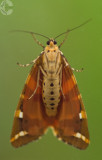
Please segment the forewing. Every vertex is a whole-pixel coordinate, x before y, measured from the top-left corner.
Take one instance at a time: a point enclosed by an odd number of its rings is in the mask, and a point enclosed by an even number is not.
[[[42,76],[40,72],[39,85],[40,85],[36,91],[37,92],[33,95],[37,85],[37,80],[39,69],[40,57],[34,65],[31,70],[30,74],[29,74],[25,84],[24,88],[20,97],[20,99],[15,113],[13,125],[11,136],[11,142],[14,147],[18,147],[27,143],[33,140],[35,140],[39,138],[45,131],[46,127],[43,116],[43,104],[41,95],[42,93],[41,86],[41,82]]]
[[[63,58],[62,60],[63,60],[62,79],[62,91],[63,93],[61,97],[61,102],[59,106],[60,107],[60,111],[57,122],[59,122],[58,123],[55,128],[55,133],[56,131],[57,136],[65,142],[70,144],[80,149],[84,149],[88,146],[89,142],[89,136],[88,127],[87,118],[83,102],[79,91],[78,88],[76,80],[74,76],[71,68],[68,63],[64,63],[67,61]]]

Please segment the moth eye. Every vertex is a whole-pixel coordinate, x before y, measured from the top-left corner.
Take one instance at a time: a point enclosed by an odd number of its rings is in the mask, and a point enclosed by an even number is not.
[[[53,51],[56,52],[56,50]]]
[[[50,41],[47,41],[47,45],[51,44],[50,43]]]
[[[46,51],[49,52],[50,52],[50,50]]]
[[[55,42],[54,40],[54,44],[57,44],[56,40]]]

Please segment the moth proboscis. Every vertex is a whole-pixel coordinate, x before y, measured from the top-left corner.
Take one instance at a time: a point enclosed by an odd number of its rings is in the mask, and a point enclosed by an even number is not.
[[[23,65],[18,63],[19,66],[25,67],[33,64],[32,68],[28,76],[18,104],[15,112],[13,126],[11,136],[11,142],[14,147],[19,147],[32,141],[36,140],[44,134],[49,127],[53,128],[55,135],[66,143],[70,144],[80,149],[86,149],[90,142],[89,137],[87,118],[84,106],[77,84],[76,80],[73,74],[73,70],[66,59],[63,54],[60,50],[60,48],[65,41],[67,37],[69,32],[87,23],[87,21],[81,25],[65,32],[59,35],[53,39],[51,39],[43,35],[33,32],[23,31],[31,34],[36,42],[44,49],[39,56],[29,64]],[[39,35],[44,37],[48,39],[46,47],[38,41],[35,37],[35,35]],[[57,45],[56,38],[64,34],[65,34],[65,38],[59,46]]]

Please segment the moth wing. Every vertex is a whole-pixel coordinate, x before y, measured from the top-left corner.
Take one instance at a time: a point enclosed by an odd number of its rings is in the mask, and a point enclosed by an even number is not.
[[[80,149],[84,149],[88,146],[89,142],[89,136],[88,127],[87,118],[83,102],[79,91],[78,88],[76,80],[74,76],[71,68],[67,62],[67,65],[66,65],[64,57],[62,57],[63,62],[62,77],[62,91],[64,95],[64,97],[62,94],[61,98],[60,111],[57,121],[58,124],[56,125],[55,129],[55,133],[56,133],[58,138],[62,139],[63,141],[76,147]]]
[[[35,94],[33,96],[34,91],[36,88],[37,84],[37,80],[39,69],[38,65],[39,65],[41,57],[39,57],[32,68],[30,73],[27,78],[24,88],[20,97],[20,99],[15,113],[13,125],[11,136],[11,142],[14,147],[18,147],[23,145],[27,143],[37,139],[42,135],[44,134],[46,127],[43,116],[43,107],[42,96],[41,98],[42,91],[40,87],[38,87]],[[42,77],[40,72],[39,85],[41,85],[41,81]]]

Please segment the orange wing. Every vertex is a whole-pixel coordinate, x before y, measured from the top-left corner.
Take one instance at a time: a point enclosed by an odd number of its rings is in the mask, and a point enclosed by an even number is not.
[[[38,64],[39,66],[41,55],[34,65],[31,70],[30,74],[29,74],[27,79],[18,104],[15,114],[12,131],[11,136],[11,142],[14,147],[18,147],[27,143],[33,140],[35,140],[39,138],[45,132],[46,126],[43,116],[43,104],[41,95],[42,93],[41,87],[38,87],[38,88],[35,94],[30,98],[36,88],[37,84],[38,71],[39,69]],[[40,72],[40,78],[39,82],[41,86],[41,84],[40,81],[42,77]]]
[[[63,64],[62,75],[62,89],[64,96],[62,95],[61,103],[60,104],[59,109],[60,107],[59,115],[57,119],[57,124],[55,128],[55,132],[56,132],[58,138],[62,139],[63,141],[76,147],[80,149],[84,149],[88,146],[89,142],[89,136],[87,118],[86,113],[84,107],[80,93],[78,89],[77,83],[74,76],[71,68],[68,63],[67,67],[64,60]],[[63,61],[63,56],[62,59]]]

